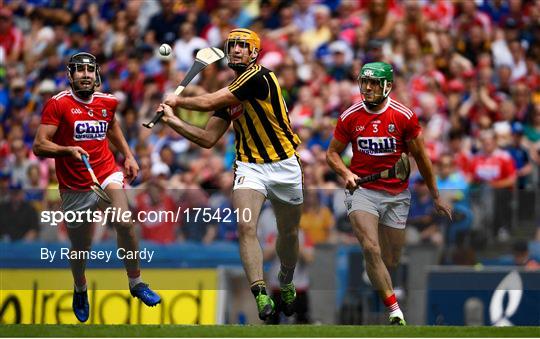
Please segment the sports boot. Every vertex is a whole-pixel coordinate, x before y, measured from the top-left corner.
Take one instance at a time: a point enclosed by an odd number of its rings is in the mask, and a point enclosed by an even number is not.
[[[295,308],[296,292],[294,284],[291,281],[291,283],[281,286],[280,289],[281,298],[283,302],[283,308],[282,310],[284,314],[288,317],[294,314],[295,312]]]

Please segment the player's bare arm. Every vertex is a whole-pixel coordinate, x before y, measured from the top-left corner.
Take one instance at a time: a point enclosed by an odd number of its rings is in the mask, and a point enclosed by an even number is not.
[[[36,156],[49,157],[71,156],[82,161],[81,155],[85,155],[89,158],[89,154],[82,148],[77,146],[62,146],[57,144],[52,141],[58,127],[54,125],[41,124],[38,128],[33,145],[33,152]]]
[[[204,129],[191,125],[174,115],[173,110],[170,106],[164,104],[160,104],[160,109],[164,110],[164,114],[162,121],[184,137],[204,148],[210,148],[214,146],[221,137],[227,130],[230,123],[218,117],[212,117],[211,116]]]
[[[107,137],[118,150],[123,154],[125,158],[124,167],[127,181],[130,182],[134,180],[138,175],[139,167],[130,149],[118,123],[115,117],[111,121],[107,133]]]
[[[173,93],[167,94],[164,103],[172,107],[179,107],[187,109],[203,111],[213,111],[222,107],[240,104],[242,102],[232,94],[228,87],[224,87],[218,91],[193,97],[182,97],[178,96]]]
[[[407,142],[408,147],[416,162],[420,173],[424,179],[433,199],[436,210],[441,214],[446,215],[450,219],[452,219],[451,214],[451,208],[440,196],[436,183],[436,179],[433,170],[431,162],[427,154],[422,137],[419,136]]]
[[[332,137],[326,156],[327,162],[332,169],[345,180],[346,189],[353,190],[357,188],[356,180],[360,177],[350,171],[344,163],[341,157],[341,154],[345,149],[347,145],[339,141]]]

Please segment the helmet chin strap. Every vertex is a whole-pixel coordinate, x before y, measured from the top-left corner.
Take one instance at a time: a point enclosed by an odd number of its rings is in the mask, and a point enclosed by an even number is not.
[[[95,83],[94,86],[91,88],[93,89],[79,89],[75,88],[75,81],[73,81],[71,85],[73,92],[81,98],[84,99],[90,99],[95,90],[94,91]],[[76,80],[80,82],[82,80]]]
[[[248,67],[249,66],[243,63],[233,63],[229,62],[227,66],[237,72],[244,72]]]
[[[382,101],[376,102],[377,103],[373,102],[369,102],[365,100],[364,99],[364,103],[369,109],[373,109],[377,107]]]
[[[81,99],[85,99],[86,100],[90,99],[94,91],[86,90],[74,90],[75,94],[77,94]]]
[[[383,102],[386,98],[381,95],[379,100],[377,100],[374,102],[369,102],[364,99],[364,103],[368,108],[372,109],[374,108]]]
[[[363,101],[366,106],[371,109],[375,108],[375,107],[383,102],[386,98],[387,97],[382,94],[379,95],[375,94],[374,93],[375,98],[374,101],[370,102],[366,100],[366,96],[361,90],[361,92],[363,96]]]

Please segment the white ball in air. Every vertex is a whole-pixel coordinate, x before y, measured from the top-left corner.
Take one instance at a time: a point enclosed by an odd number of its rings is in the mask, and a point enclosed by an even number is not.
[[[170,54],[172,50],[171,46],[165,43],[159,47],[159,51],[160,55],[165,56],[171,55]]]

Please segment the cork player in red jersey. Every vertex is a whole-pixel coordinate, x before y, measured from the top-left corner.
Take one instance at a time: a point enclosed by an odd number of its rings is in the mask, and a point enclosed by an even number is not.
[[[55,158],[56,171],[62,200],[62,210],[75,212],[99,209],[104,210],[109,206],[119,211],[128,211],[129,208],[126,195],[123,189],[124,174],[117,166],[113,155],[108,145],[109,139],[125,157],[124,170],[128,181],[133,180],[137,175],[139,168],[115,117],[118,100],[112,95],[94,91],[102,83],[96,58],[91,54],[83,52],[72,55],[67,65],[67,74],[71,88],[61,92],[49,99],[43,109],[41,123],[36,134],[33,151],[38,156]],[[70,264],[74,282],[73,310],[78,320],[84,323],[89,318],[89,307],[85,271],[86,261],[82,259],[71,259]],[[141,279],[138,259],[124,259],[131,294],[140,299],[148,306],[155,306],[162,299],[144,283]],[[67,222],[68,235],[71,242],[71,252],[87,251],[91,248],[92,226],[89,220]],[[132,222],[112,222],[116,231],[118,247],[128,251],[138,251],[138,244]],[[106,206],[90,188],[93,181],[82,160],[82,154],[87,156],[100,184],[111,198],[112,204]]]
[[[393,82],[393,70],[391,65],[383,62],[374,62],[363,65],[358,79],[363,100],[353,105],[341,114],[338,119],[334,134],[327,152],[327,163],[344,179],[347,191],[345,203],[351,223],[362,248],[366,264],[366,270],[374,288],[378,291],[389,312],[389,324],[406,325],[403,313],[400,309],[394,293],[389,271],[395,269],[398,265],[405,238],[405,227],[410,204],[410,194],[407,189],[408,182],[402,182],[396,178],[381,179],[358,186],[356,180],[360,178],[392,167],[403,152],[412,154],[433,198],[435,207],[438,212],[451,217],[450,207],[440,198],[431,163],[425,150],[417,117],[410,109],[389,97]],[[340,155],[351,142],[353,155],[349,169],[343,162]]]

